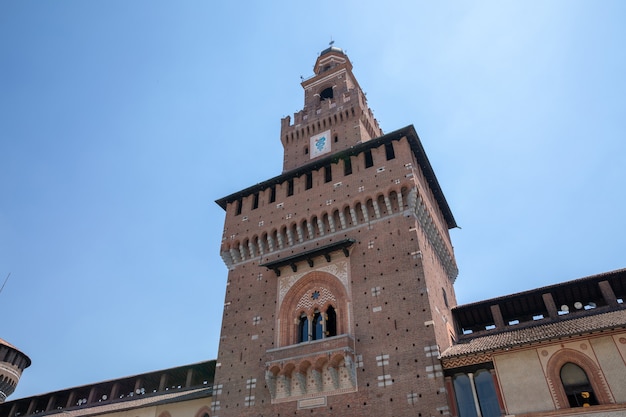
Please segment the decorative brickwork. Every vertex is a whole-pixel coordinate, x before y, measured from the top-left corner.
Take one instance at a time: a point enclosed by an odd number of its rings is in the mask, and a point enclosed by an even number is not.
[[[437,355],[451,344],[450,309],[455,303],[453,284],[457,269],[447,229],[457,226],[414,129],[410,126],[383,136],[351,71],[352,66],[339,48],[331,48],[319,56],[314,77],[303,82],[306,108],[281,122],[281,141],[285,149],[283,173],[217,201],[227,212],[220,252],[229,272],[218,360],[223,365],[216,370],[216,381],[225,386],[219,400],[219,417],[299,414],[311,410],[315,416],[412,415],[444,415],[448,413],[442,370]],[[265,382],[251,393],[244,390],[242,382],[252,378]]]

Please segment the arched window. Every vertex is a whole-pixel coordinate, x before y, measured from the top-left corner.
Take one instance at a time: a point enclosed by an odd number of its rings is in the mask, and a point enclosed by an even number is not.
[[[299,323],[298,341],[301,342],[305,342],[309,340],[309,321],[307,316],[303,313],[300,318]]]
[[[332,337],[337,335],[336,314],[335,309],[331,306],[329,306],[326,312],[326,336],[328,337]]]
[[[325,100],[334,98],[333,97],[333,88],[331,87],[329,87],[321,91],[320,96],[320,100],[324,101]]]
[[[590,383],[587,375],[581,367],[573,363],[569,362],[563,365],[560,371],[560,378],[565,392],[571,407],[587,407],[591,405],[597,405],[598,403],[592,387]]]
[[[317,310],[314,314],[313,321],[313,325],[312,340],[319,340],[323,338],[323,319],[322,314],[318,311]]]
[[[474,382],[476,389],[482,416],[485,417],[499,417],[501,414],[493,378],[490,371],[482,369],[476,372],[474,376]]]
[[[322,312],[316,309],[313,314],[312,320],[310,320],[306,313],[302,313],[298,321],[298,343],[324,339],[322,338],[332,337],[337,335],[337,317],[336,312],[333,306],[329,306],[325,313]]]
[[[490,371],[486,369],[480,369],[473,373],[461,373],[454,376],[453,381],[454,392],[457,404],[458,412],[459,417],[497,417],[501,416],[500,407],[493,378]]]
[[[453,379],[453,383],[457,405],[460,417],[477,417],[476,406],[474,400],[470,378],[465,374],[458,374]]]

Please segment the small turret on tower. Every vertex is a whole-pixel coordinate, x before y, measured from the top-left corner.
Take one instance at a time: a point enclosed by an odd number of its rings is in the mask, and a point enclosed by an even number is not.
[[[0,340],[0,403],[4,402],[8,396],[14,392],[24,369],[31,365],[31,361],[29,357],[7,342],[1,339]]]
[[[281,139],[284,149],[284,159],[283,172],[299,167],[320,156],[339,151],[380,136],[383,133],[367,104],[365,96],[352,72],[352,65],[344,51],[331,43],[330,47],[321,52],[314,66],[314,76],[304,80],[301,84],[305,92],[304,109],[295,113],[292,125],[290,116],[283,118],[281,125]]]

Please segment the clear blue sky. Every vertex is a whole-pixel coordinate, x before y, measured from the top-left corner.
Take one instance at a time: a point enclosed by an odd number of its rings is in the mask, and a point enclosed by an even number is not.
[[[61,0],[5,0],[0,3],[0,280],[12,275],[0,296],[2,312],[0,335],[33,359],[12,399],[99,381],[216,358],[226,278],[219,251],[224,214],[214,200],[281,173],[282,149],[279,138],[280,118],[300,110],[304,102],[299,76],[311,76],[314,60],[331,38],[350,55],[356,75],[384,132],[414,123],[460,228],[451,231],[460,270],[456,288],[460,304],[625,267],[626,205],[626,1],[479,2],[366,1],[272,2]]]

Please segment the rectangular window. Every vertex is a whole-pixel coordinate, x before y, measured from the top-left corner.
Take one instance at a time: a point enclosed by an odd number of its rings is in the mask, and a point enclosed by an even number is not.
[[[312,172],[308,172],[307,174],[306,172],[306,182],[305,189],[307,189],[307,190],[312,188]]]
[[[372,155],[371,150],[368,150],[364,152],[365,162],[365,168],[368,168],[373,166],[373,159]]]
[[[344,162],[344,175],[346,176],[352,174],[351,158],[348,156],[343,160]]]
[[[331,165],[328,165],[324,167],[325,178],[325,182],[327,183],[332,181],[332,172]]]
[[[236,211],[235,215],[240,215],[242,212],[242,200],[240,199],[236,201]]]
[[[276,190],[275,186],[271,186],[270,189],[270,198],[269,202],[271,203],[275,202],[276,198]]]
[[[253,195],[253,201],[252,208],[253,210],[258,208],[259,200],[259,194],[258,192]]]
[[[394,150],[393,145],[392,143],[389,143],[385,144],[386,159],[389,160],[391,160],[395,158],[395,154]]]
[[[292,178],[288,180],[287,195],[288,196],[292,196],[294,193],[294,187],[293,178]]]

